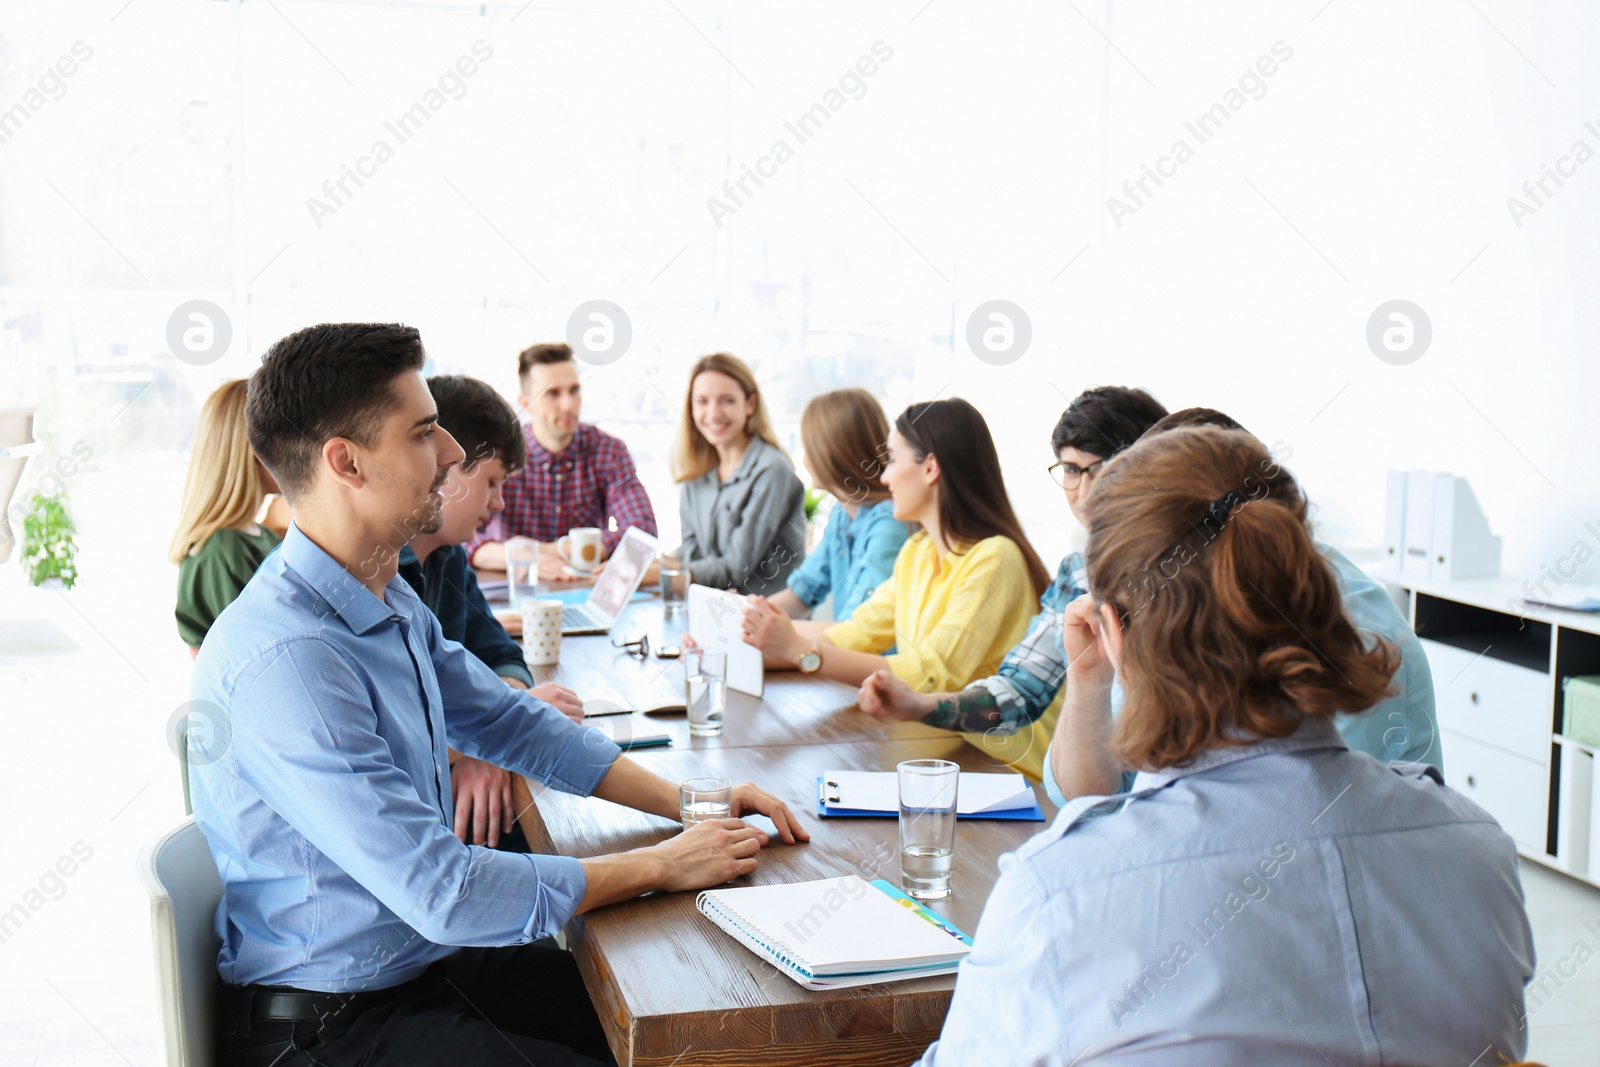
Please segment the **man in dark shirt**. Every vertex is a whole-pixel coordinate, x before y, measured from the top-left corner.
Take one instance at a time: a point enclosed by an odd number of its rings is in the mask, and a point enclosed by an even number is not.
[[[443,426],[460,443],[467,459],[452,471],[443,488],[442,522],[436,533],[418,533],[400,553],[398,572],[439,620],[443,636],[462,645],[513,687],[527,689],[581,723],[583,714],[580,699],[572,691],[552,683],[535,687],[520,646],[492,615],[461,543],[503,506],[499,486],[525,462],[524,442],[514,410],[486,383],[463,376],[437,376],[427,380]],[[466,843],[524,852],[529,851],[515,820],[511,773],[450,749],[450,761],[456,835]]]

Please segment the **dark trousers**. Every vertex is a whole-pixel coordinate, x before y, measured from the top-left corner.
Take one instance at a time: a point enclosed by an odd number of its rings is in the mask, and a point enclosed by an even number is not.
[[[420,1064],[460,1067],[615,1067],[600,1025],[571,954],[542,944],[499,948],[468,948],[431,966],[423,975],[379,997],[355,1000],[350,1007],[321,1019],[298,1021],[252,1021],[248,987],[218,990],[217,1067],[380,1067]]]

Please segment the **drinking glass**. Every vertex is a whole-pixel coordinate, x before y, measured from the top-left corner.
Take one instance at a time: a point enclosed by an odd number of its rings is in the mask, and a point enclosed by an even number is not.
[[[661,558],[658,571],[660,592],[665,616],[672,617],[683,614],[686,610],[688,588],[691,581],[690,569],[686,561],[678,556],[666,555]]]
[[[685,829],[699,822],[716,819],[726,819],[731,817],[731,784],[728,780],[717,778],[693,778],[680,783],[680,817]]]
[[[936,759],[917,759],[897,764],[899,799],[899,831],[902,885],[908,895],[919,900],[938,900],[951,894],[950,878],[956,829],[959,768],[955,762]]]
[[[691,736],[715,736],[722,732],[726,701],[726,652],[696,647],[686,650],[683,655],[685,678],[685,703]]]
[[[539,543],[535,540],[523,538],[513,538],[505,542],[504,547],[509,605],[514,608],[519,607],[522,598],[532,598],[535,594],[538,575]]]

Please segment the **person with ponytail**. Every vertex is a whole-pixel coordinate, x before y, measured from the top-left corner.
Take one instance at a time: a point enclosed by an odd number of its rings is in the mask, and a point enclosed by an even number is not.
[[[225,383],[213,392],[202,406],[181,506],[179,523],[169,548],[169,560],[179,566],[176,619],[180,637],[195,655],[216,617],[236,598],[264,558],[281,542],[281,537],[256,518],[267,495],[279,491],[274,479],[253,453],[248,439],[245,412],[248,381],[241,379]]]
[[[942,1034],[920,1061],[926,1067],[977,1063],[1172,1064],[1482,1063],[1517,1061],[1525,1052],[1524,991],[1535,961],[1513,842],[1480,807],[1448,788],[1432,766],[1384,764],[1345,745],[1334,719],[1372,707],[1389,694],[1400,655],[1390,643],[1359,631],[1346,613],[1334,569],[1312,541],[1301,489],[1259,441],[1244,432],[1188,426],[1148,437],[1106,464],[1088,498],[1087,592],[1064,613],[1069,688],[1108,694],[1115,674],[1126,694],[1120,716],[1100,720],[1108,772],[1129,766],[1138,772],[1128,797],[1083,799],[1060,812],[1052,826],[1006,857],[959,975]]]
[[[1369,754],[1381,762],[1427,763],[1443,771],[1443,759],[1431,672],[1423,646],[1386,591],[1330,545],[1313,541],[1319,553],[1332,568],[1344,611],[1360,632],[1394,646],[1399,658],[1386,696],[1369,709],[1338,714],[1334,723],[1351,749]],[[1121,690],[1116,688],[1103,697],[1094,691],[1069,692],[1044,764],[1046,793],[1060,806],[1075,796],[1116,792],[1132,780],[1132,772],[1124,767],[1120,773],[1108,763],[1099,722],[1119,712]],[[1169,414],[1145,431],[1148,438],[1185,427],[1212,427],[1241,432],[1245,429],[1231,417],[1212,408],[1192,407]]]
[[[843,623],[796,621],[767,599],[756,597],[744,611],[744,641],[763,650],[769,667],[794,668],[858,686],[878,670],[887,670],[912,690],[930,692],[956,688],[995,672],[1007,651],[1021,639],[1050,578],[1011,508],[994,443],[982,415],[964,399],[945,399],[911,405],[898,418],[889,434],[882,480],[892,496],[894,519],[922,527],[900,550],[889,578]],[[983,732],[962,735],[988,752]]]

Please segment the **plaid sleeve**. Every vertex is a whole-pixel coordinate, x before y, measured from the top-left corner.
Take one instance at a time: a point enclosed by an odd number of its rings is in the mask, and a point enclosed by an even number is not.
[[[637,476],[634,464],[624,442],[608,436],[602,439],[597,468],[604,483],[606,518],[611,521],[602,522],[602,541],[607,554],[614,550],[628,527],[635,526],[654,537],[658,530],[652,506],[647,493]]]
[[[1062,612],[1066,606],[1087,590],[1081,553],[1073,553],[1062,561],[1055,579],[1040,599],[1040,610],[1031,622],[1026,636],[1006,654],[996,675],[973,682],[968,688],[983,688],[993,695],[1001,715],[1001,724],[988,723],[986,728],[1009,734],[1039,719],[1051,705],[1064,683],[1066,665],[1063,638]]]

